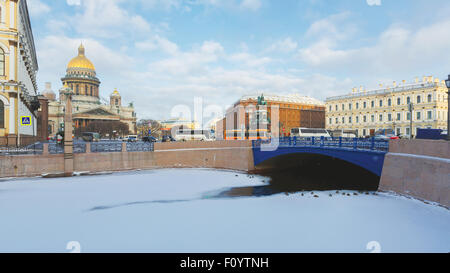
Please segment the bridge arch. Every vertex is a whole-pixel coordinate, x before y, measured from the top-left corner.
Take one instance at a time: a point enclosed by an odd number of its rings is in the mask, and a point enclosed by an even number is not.
[[[322,147],[280,147],[274,151],[262,151],[258,146],[253,148],[254,163],[256,167],[266,161],[280,156],[292,154],[310,154],[321,155],[342,160],[363,168],[380,177],[381,175],[384,162],[385,152],[379,151],[362,150],[352,149],[320,148]]]

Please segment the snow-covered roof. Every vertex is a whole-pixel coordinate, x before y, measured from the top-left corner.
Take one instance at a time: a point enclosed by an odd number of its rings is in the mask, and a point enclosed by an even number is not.
[[[265,100],[268,101],[272,102],[291,103],[297,104],[312,105],[323,106],[326,104],[325,103],[321,101],[311,97],[305,96],[298,94],[281,95],[267,94],[263,94]],[[244,101],[252,100],[256,100],[257,101],[259,96],[261,96],[261,94],[257,94],[259,95],[251,95],[243,96],[237,103]]]

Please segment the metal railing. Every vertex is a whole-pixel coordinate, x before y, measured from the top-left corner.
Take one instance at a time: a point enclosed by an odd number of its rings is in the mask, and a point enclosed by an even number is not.
[[[95,153],[106,152],[122,152],[122,142],[108,142],[104,141],[106,142],[91,142],[91,152]]]
[[[0,155],[6,156],[15,155],[36,155],[43,154],[44,143],[38,143],[40,142],[22,147],[0,147]]]
[[[126,145],[126,150],[129,152],[145,152],[154,151],[154,143],[150,142],[128,142]]]
[[[125,144],[121,141],[115,141],[87,142],[74,140],[73,145],[73,153],[76,154],[88,153],[88,144],[90,144],[90,152],[94,153],[115,152],[122,152],[124,145],[126,149],[124,152],[150,152],[154,151],[154,143],[146,142],[129,142]],[[52,155],[60,154],[64,154],[64,145],[61,143],[51,142],[43,143],[40,142],[22,147],[0,147],[0,156],[21,155],[41,155],[45,152]],[[44,144],[47,144],[48,150],[49,151],[44,151],[45,147]]]
[[[53,142],[54,143],[49,143],[48,148],[49,155],[50,154],[63,154],[64,152],[64,148],[62,144],[55,143]]]
[[[317,137],[284,137],[279,139],[278,147],[310,147],[325,148],[348,149],[358,150],[375,151],[380,151],[387,152],[389,149],[389,141],[385,140],[381,140],[373,138],[364,139],[360,138],[347,138],[339,137],[335,138]],[[273,145],[277,141],[265,140],[256,140],[252,142],[253,148],[259,148],[263,144]]]

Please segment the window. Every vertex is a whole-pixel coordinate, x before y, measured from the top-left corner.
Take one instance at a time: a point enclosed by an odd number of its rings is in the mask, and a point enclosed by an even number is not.
[[[366,129],[363,129],[363,136],[366,136]]]
[[[336,123],[337,125],[338,123],[338,118],[335,119]]]
[[[351,125],[352,121],[352,117],[349,117],[349,122]]]
[[[367,116],[363,116],[363,122],[367,122]]]
[[[359,123],[359,116],[357,116],[356,119],[356,123]]]
[[[421,120],[421,112],[417,112],[417,120]]]
[[[333,119],[329,118],[329,124],[332,124],[332,120]]]
[[[93,96],[93,88],[94,87],[90,86],[90,96]]]
[[[411,101],[410,97],[407,97],[407,104],[410,104],[411,102]]]
[[[332,111],[332,107],[330,105],[329,107],[329,111],[331,112]]]
[[[359,109],[359,103],[356,103],[356,109]]]
[[[382,122],[383,120],[383,116],[381,113],[379,116],[379,121]]]
[[[419,96],[421,95],[417,96],[417,103],[421,103],[421,96]]]
[[[397,98],[397,105],[400,105],[401,103],[401,98]]]
[[[379,107],[383,107],[383,101],[381,99],[379,102]]]
[[[428,120],[432,120],[433,117],[431,116],[433,116],[432,113],[433,115],[432,111],[427,111],[427,118]]]
[[[397,121],[400,121],[401,119],[401,114],[399,113],[397,113]]]
[[[406,118],[409,122],[411,119],[411,114],[409,111],[406,115],[407,118]]]
[[[388,99],[388,106],[392,106],[392,100],[390,99]]]
[[[432,102],[432,96],[430,93],[427,97],[427,101],[428,103]]]
[[[336,111],[338,111],[338,105],[335,106]]]
[[[406,128],[406,135],[410,135],[410,128]]]
[[[0,100],[0,128],[5,128],[4,119],[5,121],[4,113],[5,115],[4,111],[5,113],[4,108],[5,108],[4,105],[3,101]]]
[[[77,83],[76,88],[76,95],[79,95],[79,86]]]
[[[342,110],[345,110],[345,106],[346,105],[342,104]]]
[[[115,99],[115,105],[117,106],[119,103],[118,99]]]
[[[345,124],[345,117],[342,117],[342,123]]]
[[[363,108],[367,108],[367,103],[365,101],[363,104]]]
[[[3,49],[1,47],[0,50],[0,76],[4,76],[5,74],[5,54]],[[1,13],[1,9],[0,11]]]
[[[352,104],[350,102],[349,106],[349,110],[352,110]]]
[[[388,114],[388,121],[392,121],[392,115],[390,114]]]
[[[374,105],[374,101],[371,101],[371,106],[373,109]]]
[[[371,122],[375,122],[375,118],[374,115],[371,115]]]

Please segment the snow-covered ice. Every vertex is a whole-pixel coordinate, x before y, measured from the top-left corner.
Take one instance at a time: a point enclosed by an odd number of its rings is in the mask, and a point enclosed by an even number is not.
[[[415,200],[386,193],[359,195],[344,196],[335,192],[316,192],[318,199],[312,193],[279,194],[261,197],[213,198],[227,188],[264,185],[263,177],[252,178],[245,174],[224,171],[175,169],[120,173],[109,175],[51,179],[35,178],[0,182],[0,252],[70,252],[65,248],[69,242],[78,242],[82,252],[314,252],[369,252],[366,247],[369,242],[375,241],[379,243],[382,252],[450,252],[450,213],[447,209]]]

